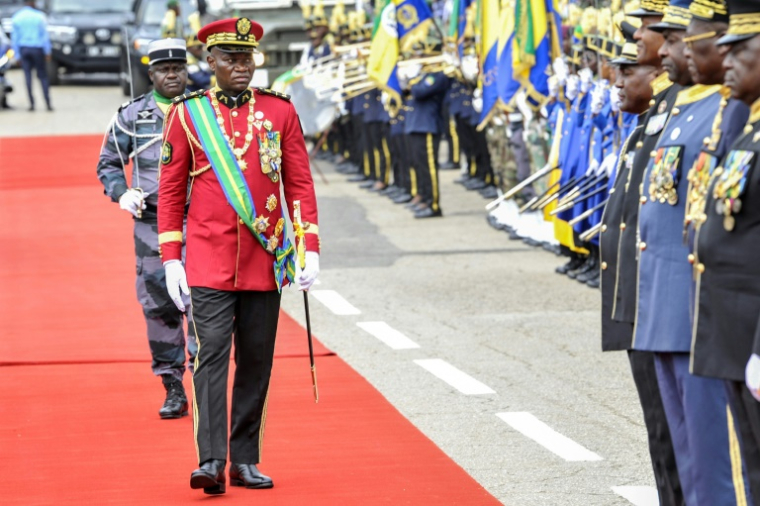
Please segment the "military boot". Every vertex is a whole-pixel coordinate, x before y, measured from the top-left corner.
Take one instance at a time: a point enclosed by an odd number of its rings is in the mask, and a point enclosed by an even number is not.
[[[166,398],[162,407],[159,411],[159,414],[162,419],[175,419],[188,415],[188,402],[182,382],[167,375],[163,377],[164,381],[164,386],[167,392]]]

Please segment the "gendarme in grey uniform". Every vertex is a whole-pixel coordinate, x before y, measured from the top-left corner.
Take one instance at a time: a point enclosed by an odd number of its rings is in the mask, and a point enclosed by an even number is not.
[[[98,177],[104,187],[104,193],[115,203],[131,188],[140,188],[145,194],[145,205],[140,218],[134,218],[134,238],[136,261],[136,286],[138,299],[143,309],[152,359],[152,369],[155,375],[161,376],[165,386],[181,383],[185,369],[185,333],[183,327],[183,313],[179,311],[166,292],[165,274],[159,252],[157,224],[157,213],[158,181],[164,117],[160,102],[171,102],[154,92],[150,92],[122,105],[113,119],[106,133],[97,168]],[[197,346],[190,323],[190,337],[187,341],[191,369],[197,350]],[[128,184],[124,168],[131,158],[133,160],[132,181]],[[160,45],[176,39],[164,39]],[[180,41],[183,47],[182,54],[184,59],[184,41]],[[136,152],[137,164],[133,163]]]

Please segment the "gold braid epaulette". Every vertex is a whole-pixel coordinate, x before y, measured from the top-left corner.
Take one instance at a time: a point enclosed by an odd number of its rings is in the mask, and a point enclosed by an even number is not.
[[[284,94],[271,89],[266,88],[262,88],[258,87],[260,88],[255,88],[257,92],[263,94],[273,96],[290,102],[290,95]]]
[[[184,94],[176,97],[172,99],[172,104],[178,104],[192,98],[198,98],[202,96],[206,93],[206,90],[203,89]]]

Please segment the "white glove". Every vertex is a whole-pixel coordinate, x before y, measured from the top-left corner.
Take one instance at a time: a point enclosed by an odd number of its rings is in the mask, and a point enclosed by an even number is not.
[[[468,55],[463,57],[462,62],[462,72],[463,76],[467,81],[476,82],[479,71],[479,66],[477,56],[473,55]]]
[[[593,72],[589,68],[585,68],[580,70],[579,74],[580,80],[580,89],[582,93],[587,93],[591,88],[593,80]]]
[[[598,115],[601,111],[604,105],[605,91],[605,87],[602,83],[598,83],[593,89],[591,93],[591,111],[593,115]]]
[[[296,264],[295,281],[297,281],[301,290],[308,290],[314,283],[319,272],[319,254],[316,252],[307,251],[305,254],[305,267],[301,269],[298,261],[296,259]]]
[[[568,67],[566,63],[563,58],[559,57],[554,60],[552,66],[554,75],[558,78],[559,87],[565,84],[568,77],[569,71]]]
[[[567,78],[566,87],[565,93],[567,98],[572,101],[578,96],[579,90],[579,77],[576,75],[572,75]]]
[[[598,172],[597,170],[597,175],[600,175],[606,172],[607,176],[611,177],[614,170],[617,164],[618,158],[617,154],[613,153],[614,154],[607,155],[600,166]]]
[[[472,105],[474,110],[479,113],[482,112],[483,104],[483,99],[479,97],[477,98],[473,98],[472,101]]]
[[[559,80],[556,75],[548,78],[548,86],[549,94],[550,98],[555,98],[558,96],[559,88]]]
[[[750,392],[756,400],[760,401],[760,356],[753,353],[747,363],[745,370],[745,383]]]
[[[422,65],[418,64],[414,64],[412,65],[408,65],[406,68],[406,76],[408,80],[410,80],[420,75],[422,69]]]
[[[586,177],[596,174],[600,164],[599,163],[594,157],[589,164],[589,165],[585,174]]]
[[[610,103],[612,112],[616,113],[620,111],[621,101],[618,87],[610,92]]]
[[[129,212],[135,217],[138,217],[138,209],[142,210],[146,209],[145,200],[149,194],[135,189],[128,189],[119,199],[119,204],[120,208]]]
[[[187,282],[185,270],[180,260],[170,260],[164,263],[167,290],[170,297],[180,311],[185,312],[185,306],[180,291],[186,295],[190,294],[189,288]]]

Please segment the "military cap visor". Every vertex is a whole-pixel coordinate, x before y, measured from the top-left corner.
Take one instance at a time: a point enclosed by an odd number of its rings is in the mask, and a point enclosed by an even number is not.
[[[733,44],[750,39],[760,33],[760,3],[756,0],[728,0],[729,26],[725,36],[721,37],[716,44],[721,45]]]

